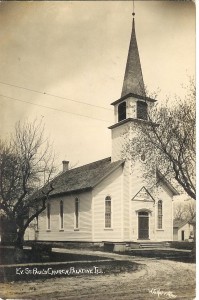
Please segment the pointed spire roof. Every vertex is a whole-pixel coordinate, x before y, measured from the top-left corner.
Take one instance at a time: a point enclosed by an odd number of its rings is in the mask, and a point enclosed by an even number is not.
[[[140,61],[139,54],[136,37],[135,28],[135,23],[134,18],[133,16],[132,30],[127,61],[123,84],[122,92],[121,97],[122,97],[130,93],[136,94],[142,96],[146,96],[145,94],[144,83],[142,73],[141,65]]]

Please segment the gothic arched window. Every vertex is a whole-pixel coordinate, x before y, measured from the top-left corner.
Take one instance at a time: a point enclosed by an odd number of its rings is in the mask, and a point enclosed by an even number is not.
[[[147,114],[147,106],[148,106],[146,102],[138,101],[137,102],[137,118],[140,119],[146,120],[148,119]]]
[[[119,104],[118,107],[118,122],[122,121],[122,120],[126,119],[126,102],[123,102]]]
[[[112,211],[111,206],[111,197],[109,196],[108,195],[105,199],[105,228],[111,228],[111,211],[112,213],[111,209]]]
[[[75,198],[75,229],[78,229],[79,227],[79,199],[77,198]]]
[[[158,221],[157,219],[158,223],[158,229],[162,229],[162,219],[163,215],[162,204],[162,200],[159,200],[158,203]]]
[[[61,199],[60,204],[60,229],[63,229],[64,227],[64,209],[63,202]]]
[[[51,208],[50,203],[47,203],[47,230],[50,230],[50,219],[51,211],[50,213]]]

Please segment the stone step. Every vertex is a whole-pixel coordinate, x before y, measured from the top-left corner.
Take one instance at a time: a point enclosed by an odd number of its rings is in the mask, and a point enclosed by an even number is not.
[[[164,248],[169,246],[165,243],[160,243],[156,242],[158,243],[141,243],[139,244],[139,248]]]

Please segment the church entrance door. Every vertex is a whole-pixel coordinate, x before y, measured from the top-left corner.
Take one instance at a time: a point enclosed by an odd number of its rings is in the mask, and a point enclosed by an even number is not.
[[[149,216],[148,212],[145,212],[143,211],[138,213],[138,239],[148,239],[149,237]]]

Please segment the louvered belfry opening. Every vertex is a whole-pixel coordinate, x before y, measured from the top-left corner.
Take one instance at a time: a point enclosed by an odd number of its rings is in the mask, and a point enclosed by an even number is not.
[[[118,107],[118,122],[119,122],[126,119],[126,102],[123,102],[119,104]]]
[[[148,106],[146,102],[141,101],[137,101],[137,118],[140,119],[146,120],[148,119],[148,115],[147,108]]]

